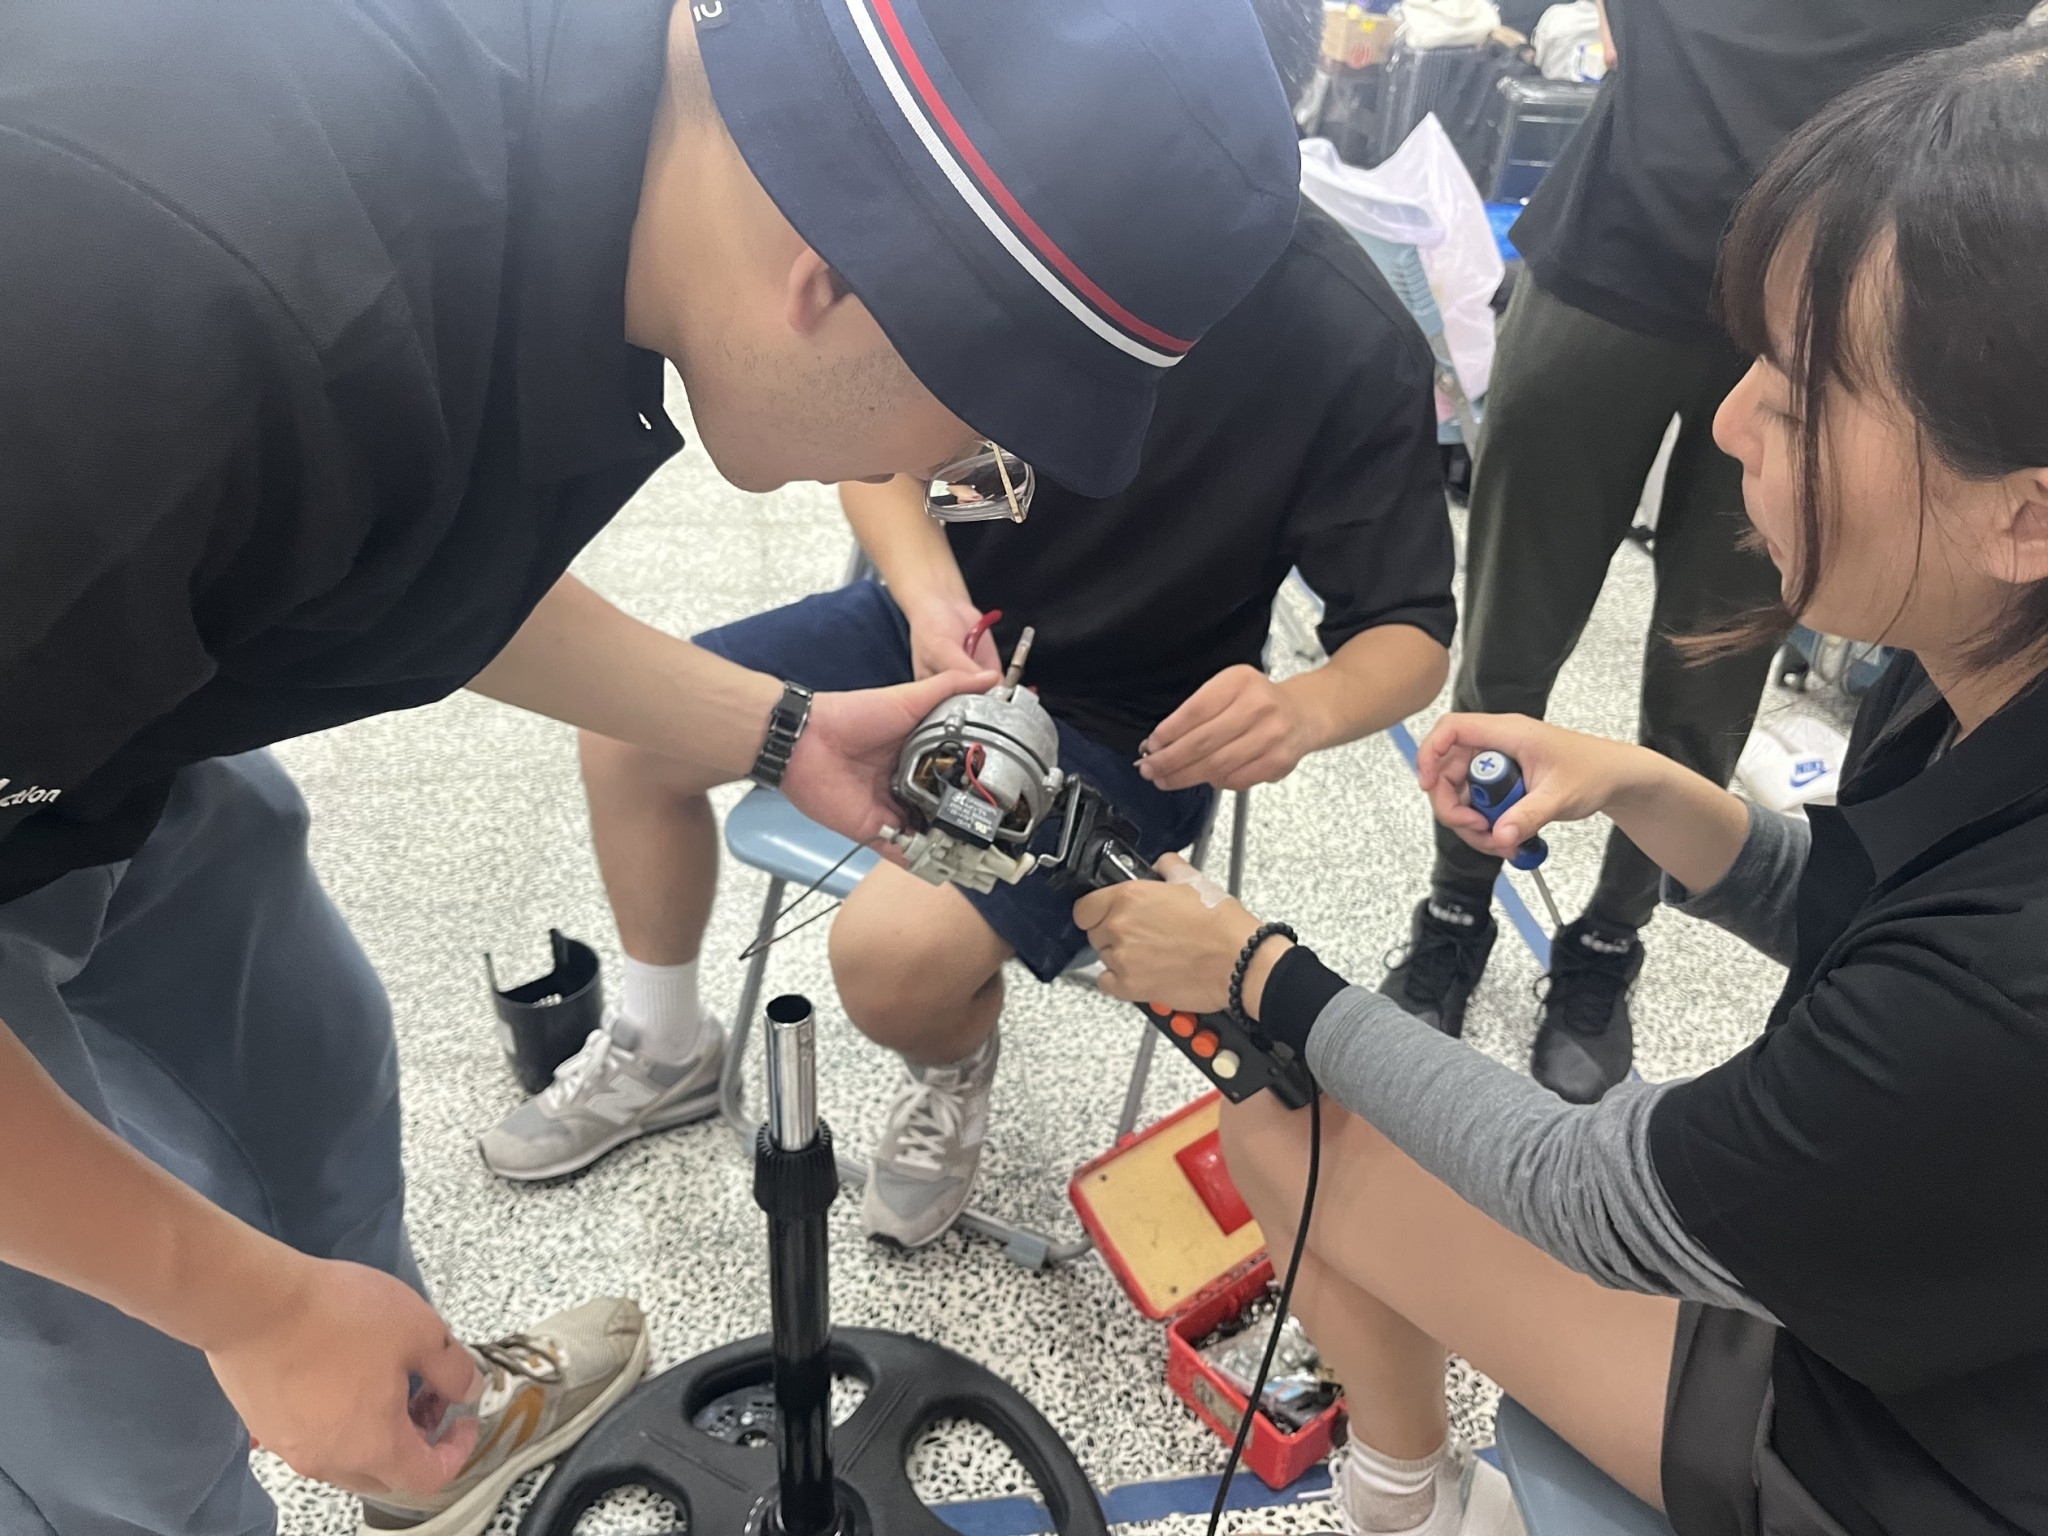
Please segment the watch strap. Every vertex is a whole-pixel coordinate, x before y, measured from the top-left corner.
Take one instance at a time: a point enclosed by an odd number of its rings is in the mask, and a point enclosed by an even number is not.
[[[773,790],[780,787],[797,743],[808,721],[814,696],[811,689],[784,679],[782,694],[770,715],[765,739],[749,776],[753,783]]]

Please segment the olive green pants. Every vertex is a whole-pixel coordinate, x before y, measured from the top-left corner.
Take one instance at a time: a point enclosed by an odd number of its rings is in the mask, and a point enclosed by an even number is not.
[[[1747,367],[1732,347],[1667,340],[1629,331],[1564,303],[1523,277],[1503,326],[1473,477],[1463,612],[1463,651],[1454,686],[1455,709],[1544,716],[1556,677],[1580,639],[1673,415],[1682,423],[1667,474],[1654,545],[1656,594],[1644,661],[1638,740],[1724,785],[1729,780],[1758,705],[1773,649],[1768,643],[1704,664],[1687,663],[1670,638],[1704,632],[1778,597],[1778,575],[1766,556],[1739,546],[1746,529],[1739,468],[1711,439],[1714,412]],[[1657,868],[1616,829],[1609,840],[1589,914],[1605,924],[1638,929],[1655,910],[1659,879]],[[1438,896],[1484,906],[1500,865],[1438,827],[1433,885]]]

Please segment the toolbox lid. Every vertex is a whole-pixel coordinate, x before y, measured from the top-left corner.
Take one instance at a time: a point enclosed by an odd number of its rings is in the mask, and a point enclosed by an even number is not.
[[[1110,1269],[1142,1314],[1156,1320],[1172,1319],[1256,1268],[1267,1256],[1266,1239],[1226,1171],[1219,1144],[1221,1095],[1211,1092],[1140,1132],[1082,1167],[1069,1183],[1070,1200]]]

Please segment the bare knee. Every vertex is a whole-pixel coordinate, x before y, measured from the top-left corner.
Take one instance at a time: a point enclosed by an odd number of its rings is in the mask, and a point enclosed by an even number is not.
[[[877,871],[851,896],[836,918],[830,940],[830,957],[838,994],[851,1022],[872,1040],[915,1058],[927,1057],[926,1046],[956,1037],[966,1017],[988,1005],[991,986],[998,983],[1004,952],[983,919],[954,891],[931,892],[951,902],[926,900],[923,892],[900,888],[913,881],[895,871]]]
[[[1220,1124],[1221,1143],[1230,1174],[1268,1237],[1291,1239],[1300,1217],[1308,1170],[1311,1120],[1308,1110],[1291,1110],[1270,1094],[1260,1094],[1242,1104],[1224,1104]],[[1399,1155],[1380,1131],[1325,1097],[1321,1104],[1323,1139],[1320,1174],[1324,1191],[1334,1178],[1352,1186],[1370,1179],[1373,1165],[1386,1155]]]
[[[1269,1094],[1260,1094],[1240,1104],[1223,1103],[1219,1127],[1221,1145],[1230,1175],[1263,1227],[1271,1230],[1271,1221],[1287,1203],[1286,1193],[1305,1165],[1309,1126],[1307,1113],[1288,1110]],[[1298,1215],[1298,1191],[1292,1207]]]
[[[674,757],[588,731],[578,731],[579,758],[587,792],[594,796],[608,796],[640,801],[652,798],[680,801],[700,799],[715,785],[706,782],[702,771]]]

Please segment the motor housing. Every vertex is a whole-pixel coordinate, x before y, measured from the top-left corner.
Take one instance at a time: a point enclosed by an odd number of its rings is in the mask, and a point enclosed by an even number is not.
[[[999,882],[1017,883],[1037,865],[1027,848],[1057,803],[1066,779],[1058,765],[1059,740],[1056,726],[1041,702],[1018,681],[1032,632],[1026,631],[1005,681],[983,694],[954,696],[934,709],[905,742],[891,787],[897,799],[923,823],[916,831],[885,827],[882,837],[903,851],[909,871],[934,884],[957,884],[986,893]]]

